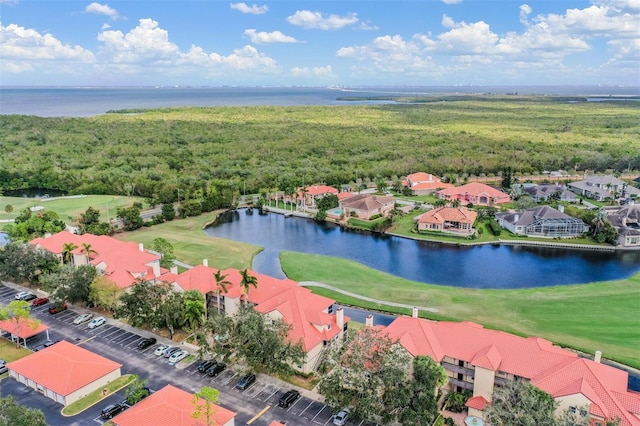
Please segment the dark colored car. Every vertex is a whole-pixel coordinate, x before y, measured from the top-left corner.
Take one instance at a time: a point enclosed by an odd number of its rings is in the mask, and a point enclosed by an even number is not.
[[[55,314],[59,313],[68,309],[68,307],[66,303],[65,304],[52,306],[48,310],[50,314]]]
[[[198,371],[201,373],[206,373],[208,369],[214,365],[215,363],[215,361],[209,360],[203,360],[198,366]]]
[[[222,372],[226,369],[226,365],[224,363],[220,363],[216,362],[206,370],[206,372],[209,376],[214,377],[221,373]]]
[[[256,379],[256,375],[252,373],[248,373],[239,380],[236,385],[235,388],[244,391],[254,383]]]
[[[140,341],[137,346],[140,349],[145,349],[153,345],[157,342],[157,339],[152,337],[150,338],[145,338]]]
[[[300,396],[300,395],[299,391],[295,390],[290,390],[283,394],[280,398],[278,404],[279,407],[283,408],[287,408],[297,400]]]
[[[126,409],[126,405],[119,403],[115,404],[113,404],[109,405],[102,410],[101,415],[102,419],[108,420]]]
[[[40,306],[45,304],[49,302],[49,299],[45,297],[41,297],[43,298],[37,298],[33,300],[32,305],[33,306]]]

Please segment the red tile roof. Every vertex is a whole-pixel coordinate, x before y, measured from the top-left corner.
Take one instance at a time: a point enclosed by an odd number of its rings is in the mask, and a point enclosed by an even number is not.
[[[195,419],[191,416],[195,412],[195,407],[192,401],[193,395],[171,385],[167,385],[112,419],[113,423],[119,426],[200,426],[204,424],[202,419]],[[235,417],[236,413],[214,403],[214,420],[216,425],[224,425]]]
[[[439,196],[447,198],[455,197],[464,198],[467,194],[477,197],[484,195],[495,200],[499,203],[503,203],[511,201],[509,195],[492,187],[482,183],[476,182],[472,182],[458,187],[447,188],[437,192]]]
[[[469,398],[466,403],[465,405],[470,408],[473,408],[479,410],[484,410],[489,403],[483,396],[474,396],[476,397]]]
[[[418,223],[428,223],[441,224],[445,222],[454,222],[472,224],[474,223],[477,217],[477,212],[470,210],[465,207],[440,207],[428,211],[422,215],[418,221]]]
[[[340,192],[335,188],[330,186],[324,185],[311,185],[313,186],[308,186],[306,189],[308,195],[315,196],[327,194],[337,194]]]
[[[13,335],[15,335],[22,339],[27,339],[32,336],[34,336],[49,329],[48,326],[31,318],[27,319],[21,319],[17,318],[0,321],[0,329]]]
[[[159,278],[163,274],[168,272],[158,266],[158,274],[151,265],[159,262],[160,256],[141,249],[138,244],[131,242],[124,242],[108,236],[98,236],[90,234],[77,235],[66,231],[62,231],[47,238],[36,238],[29,243],[58,255],[63,253],[64,244],[72,243],[78,247],[72,253],[77,254],[84,254],[82,243],[89,244],[95,253],[91,255],[90,263],[103,271],[106,277],[115,283],[121,288],[126,288],[132,285],[139,276],[147,280],[151,280]]]
[[[51,346],[41,350],[21,359],[7,364],[8,368],[61,395],[65,396],[110,373],[122,367],[122,365],[66,341],[61,341]]]

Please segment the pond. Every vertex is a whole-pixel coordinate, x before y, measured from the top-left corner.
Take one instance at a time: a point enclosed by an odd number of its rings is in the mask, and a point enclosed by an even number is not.
[[[640,270],[640,251],[596,251],[500,245],[488,245],[465,247],[418,241],[410,239],[344,230],[336,225],[327,223],[319,224],[312,220],[294,217],[286,218],[282,215],[273,213],[265,214],[248,214],[243,210],[225,213],[219,224],[205,229],[208,235],[255,244],[266,248],[254,258],[253,269],[257,272],[276,277],[284,278],[279,261],[279,251],[292,251],[333,256],[349,259],[390,274],[415,281],[433,284],[472,288],[490,288],[503,289],[537,287],[583,283],[619,279],[629,277]]]

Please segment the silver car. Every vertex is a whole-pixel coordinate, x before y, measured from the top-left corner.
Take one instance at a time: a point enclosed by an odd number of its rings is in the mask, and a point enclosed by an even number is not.
[[[89,320],[93,317],[93,314],[91,313],[87,313],[79,315],[72,323],[76,325],[81,324]]]

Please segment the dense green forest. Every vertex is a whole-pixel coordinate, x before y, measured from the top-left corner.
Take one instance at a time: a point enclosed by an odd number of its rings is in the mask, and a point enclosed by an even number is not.
[[[537,174],[544,170],[621,171],[640,168],[640,102],[553,102],[531,99],[526,101],[482,99],[405,104],[334,106],[185,108],[116,112],[94,117],[73,118],[0,115],[0,190],[27,188],[61,189],[72,193],[138,195],[165,202],[187,197],[197,198],[211,191],[242,193],[258,192],[268,188],[290,189],[302,184],[323,183],[335,185],[352,182],[357,178],[394,180],[411,172],[422,171],[452,177],[496,175],[508,166],[518,174]]]

